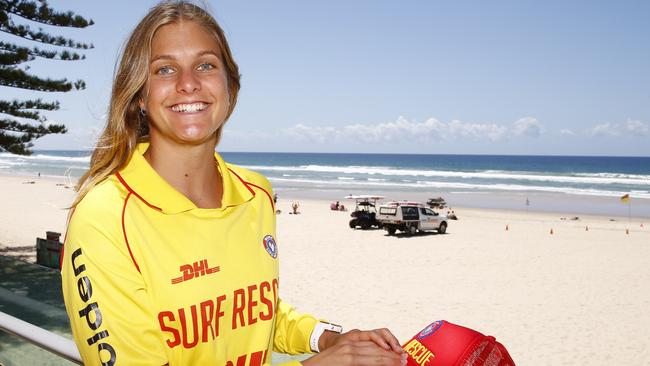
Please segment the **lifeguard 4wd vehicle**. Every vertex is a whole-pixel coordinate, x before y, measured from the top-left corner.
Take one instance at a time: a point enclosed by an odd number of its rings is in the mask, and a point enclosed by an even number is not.
[[[376,219],[376,205],[377,201],[383,199],[383,196],[361,195],[351,195],[344,198],[349,199],[354,199],[356,204],[354,212],[350,213],[352,218],[349,222],[350,228],[354,229],[358,227],[365,230],[373,227],[381,228],[381,224]]]
[[[431,198],[425,203],[432,209],[444,209],[447,205],[446,201],[441,197],[437,197],[435,198]]]
[[[413,235],[418,231],[437,230],[439,234],[445,234],[448,225],[447,217],[436,212],[420,203],[402,201],[404,202],[390,202],[379,207],[379,213],[376,218],[387,231],[389,235],[393,235],[399,230],[409,235]]]

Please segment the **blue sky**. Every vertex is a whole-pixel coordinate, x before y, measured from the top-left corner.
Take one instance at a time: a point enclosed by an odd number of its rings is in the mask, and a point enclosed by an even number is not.
[[[228,122],[219,151],[351,152],[486,154],[616,155],[650,156],[650,1],[325,1],[321,2],[291,1],[206,1],[210,9],[225,30],[242,75],[242,86],[236,111]],[[93,43],[96,48],[86,53],[87,60],[76,62],[33,61],[30,71],[43,76],[85,79],[89,87],[85,91],[42,95],[43,99],[59,99],[63,110],[48,114],[51,120],[67,124],[70,133],[60,136],[48,136],[36,142],[36,149],[91,149],[104,122],[115,63],[123,41],[154,1],[94,1],[50,0],[50,5],[58,10],[73,10],[97,23],[83,31],[42,27],[54,33]],[[1,96],[31,97],[36,93],[0,87]]]

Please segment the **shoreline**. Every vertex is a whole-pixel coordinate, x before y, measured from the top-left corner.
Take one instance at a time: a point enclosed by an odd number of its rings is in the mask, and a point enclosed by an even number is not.
[[[395,201],[407,200],[424,202],[430,198],[442,196],[451,207],[458,207],[511,210],[521,212],[542,212],[557,213],[574,216],[593,215],[631,218],[644,219],[650,218],[650,199],[635,196],[634,191],[630,193],[631,198],[630,203],[622,203],[619,196],[592,194],[583,194],[529,190],[505,190],[484,188],[468,190],[446,188],[429,190],[421,188],[411,189],[409,187],[393,188],[371,186],[360,186],[342,187],[318,184],[279,182],[271,178],[270,181],[278,195],[296,199],[313,199],[346,201],[344,197],[351,194],[358,195],[366,194],[379,195],[386,197],[384,201],[397,200]],[[75,185],[79,177],[65,176],[43,175],[39,178],[36,173],[29,174],[0,170],[0,177],[20,177],[26,179],[42,179],[55,181],[69,185]],[[530,206],[525,206],[528,200]]]
[[[0,171],[0,198],[4,203],[4,209],[0,214],[0,222],[7,223],[0,226],[0,254],[18,255],[34,262],[36,256],[28,248],[34,246],[36,237],[43,237],[46,231],[55,231],[64,234],[68,208],[73,201],[76,193],[66,177],[60,177],[8,174]],[[446,196],[448,207],[438,211],[444,214],[453,209],[461,221],[468,216],[485,220],[502,220],[506,226],[505,221],[527,221],[531,223],[544,223],[548,225],[598,225],[606,223],[612,226],[620,226],[619,230],[637,231],[650,224],[650,215],[637,215],[634,209],[631,217],[621,214],[620,210],[607,214],[582,211],[568,208],[566,203],[554,206],[558,196],[546,207],[531,205],[527,211],[524,207],[492,207],[488,204],[469,205],[469,200],[458,199],[459,195]],[[337,200],[348,208],[346,216],[354,210],[355,201],[343,198],[348,194],[342,191],[290,190],[279,187],[274,192],[278,194],[278,207],[285,213],[290,212],[290,203],[294,201],[320,207],[323,212],[330,211],[329,206]],[[433,196],[420,192],[393,192],[384,192],[385,197],[380,204],[393,200],[409,200],[423,202]],[[613,204],[609,198],[578,197],[578,201],[592,202],[596,200],[605,201],[616,206],[625,206],[615,199]],[[511,199],[526,197],[513,193],[500,195]],[[22,197],[30,197],[26,205],[23,201]],[[646,204],[650,210],[650,201]],[[11,249],[16,248],[18,253]]]
[[[36,237],[43,237],[46,231],[55,231],[64,234],[68,211],[67,207],[72,203],[76,193],[66,182],[66,177],[56,177],[4,174],[0,171],[0,199],[4,204],[4,208],[0,214],[0,254],[15,255],[35,262],[35,249],[33,249]],[[551,207],[546,210],[533,206],[527,211],[523,208],[486,207],[457,204],[448,199],[449,207],[438,211],[444,214],[450,210],[454,210],[460,220],[470,217],[486,221],[498,221],[498,226],[513,225],[508,222],[524,222],[548,225],[547,232],[553,226],[608,226],[620,231],[636,232],[650,224],[649,216],[635,215],[629,217],[619,214],[584,213],[577,210],[561,210],[556,207]],[[319,207],[320,214],[325,214],[330,211],[329,205],[337,200],[347,207],[346,218],[354,209],[354,200],[345,199],[342,191],[338,197],[330,191],[302,190],[283,190],[281,187],[275,191],[279,195],[278,206],[284,213],[290,212],[290,203],[295,201],[314,207]],[[396,197],[423,202],[430,196],[411,192],[390,192],[380,204]],[[28,198],[28,202],[24,202],[23,198]]]

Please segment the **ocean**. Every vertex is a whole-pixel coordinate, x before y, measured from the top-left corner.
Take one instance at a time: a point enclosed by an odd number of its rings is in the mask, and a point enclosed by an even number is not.
[[[549,211],[561,211],[574,208],[575,212],[628,215],[631,210],[620,202],[620,197],[628,193],[636,209],[635,215],[650,215],[650,157],[562,156],[443,155],[362,154],[334,153],[253,153],[225,152],[221,154],[227,161],[262,173],[269,179],[278,193],[293,196],[314,196],[340,199],[349,194],[379,194],[391,199],[409,199],[441,196],[452,202],[448,197],[455,197],[458,205],[477,207],[523,209],[539,209]],[[36,151],[29,158],[0,152],[0,173],[36,176],[39,172],[42,176],[79,178],[89,164],[90,151]]]

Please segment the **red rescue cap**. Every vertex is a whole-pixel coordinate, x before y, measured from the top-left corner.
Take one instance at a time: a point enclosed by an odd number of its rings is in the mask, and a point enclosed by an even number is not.
[[[444,320],[438,320],[429,325],[416,335],[403,346],[408,355],[407,366],[515,366],[514,362],[503,345],[491,336],[486,336],[474,330],[451,323]]]

